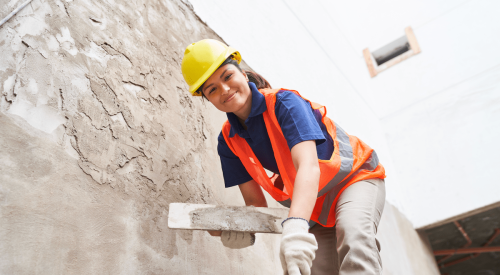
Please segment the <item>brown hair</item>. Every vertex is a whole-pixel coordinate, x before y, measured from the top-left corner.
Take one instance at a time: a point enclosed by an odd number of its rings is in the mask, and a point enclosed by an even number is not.
[[[238,68],[238,70],[246,74],[250,82],[252,82],[256,85],[257,89],[269,88],[270,89],[272,88],[268,81],[263,77],[259,74],[255,72],[247,70],[242,70],[237,61],[230,56],[221,64],[218,68],[222,67],[228,64],[231,64]],[[198,88],[198,92],[200,92],[203,98],[206,98],[203,92],[202,91],[204,84],[204,83]]]
[[[257,87],[259,89],[263,89],[265,88],[272,89],[272,88],[268,81],[263,77],[259,74],[255,72],[245,70],[244,72],[247,74],[249,81],[254,83]]]

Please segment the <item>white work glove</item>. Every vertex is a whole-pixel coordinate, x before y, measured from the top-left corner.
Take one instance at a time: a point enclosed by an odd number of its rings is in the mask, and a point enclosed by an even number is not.
[[[246,232],[228,231],[223,231],[221,235],[221,240],[224,246],[225,246],[232,249],[239,249],[247,247],[253,245],[255,242],[255,234]]]
[[[280,250],[280,258],[284,273],[284,275],[310,275],[311,273],[312,262],[315,257],[315,253],[318,248],[318,245],[314,235],[308,232],[309,228],[309,225],[307,221],[300,219],[289,219],[284,222]]]

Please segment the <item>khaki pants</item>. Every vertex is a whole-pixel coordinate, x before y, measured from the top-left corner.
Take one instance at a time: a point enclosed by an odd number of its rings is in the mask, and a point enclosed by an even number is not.
[[[317,224],[310,229],[310,233],[314,234],[318,243],[318,248],[315,259],[312,266],[312,275],[343,275],[360,274],[365,275],[378,274],[382,274],[382,264],[380,256],[380,245],[375,236],[377,232],[377,228],[383,211],[385,200],[385,184],[383,180],[379,179],[370,179],[355,183],[347,188],[340,196],[335,209],[336,213],[336,226],[331,228],[323,227]]]

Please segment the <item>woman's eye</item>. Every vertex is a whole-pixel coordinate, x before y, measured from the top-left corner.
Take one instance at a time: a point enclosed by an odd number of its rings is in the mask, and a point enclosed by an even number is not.
[[[226,81],[229,80],[229,79],[232,75],[233,74],[228,74],[225,78]]]
[[[211,88],[213,89],[210,89],[209,94],[211,94],[214,90],[215,92],[215,88]]]

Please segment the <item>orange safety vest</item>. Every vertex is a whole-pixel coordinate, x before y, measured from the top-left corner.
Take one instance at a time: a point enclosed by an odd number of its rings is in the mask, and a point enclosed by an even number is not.
[[[326,116],[326,107],[303,98],[297,91],[285,89],[261,89],[260,91],[265,97],[267,109],[262,115],[267,129],[280,174],[269,177],[246,140],[236,134],[231,139],[229,135],[231,127],[228,120],[224,123],[222,131],[225,141],[231,150],[240,160],[252,178],[277,201],[286,206],[290,206],[296,174],[290,151],[275,114],[276,93],[281,90],[291,91],[310,103],[312,109],[319,110],[322,115],[322,121],[331,137],[334,143],[334,152],[329,160],[319,160],[319,164],[321,173],[319,182],[318,197],[310,219],[326,227],[333,227],[336,221],[335,212],[335,206],[340,195],[347,187],[356,182],[363,180],[375,178],[385,179],[385,169],[379,162],[375,151],[355,136],[348,135],[336,124]]]

